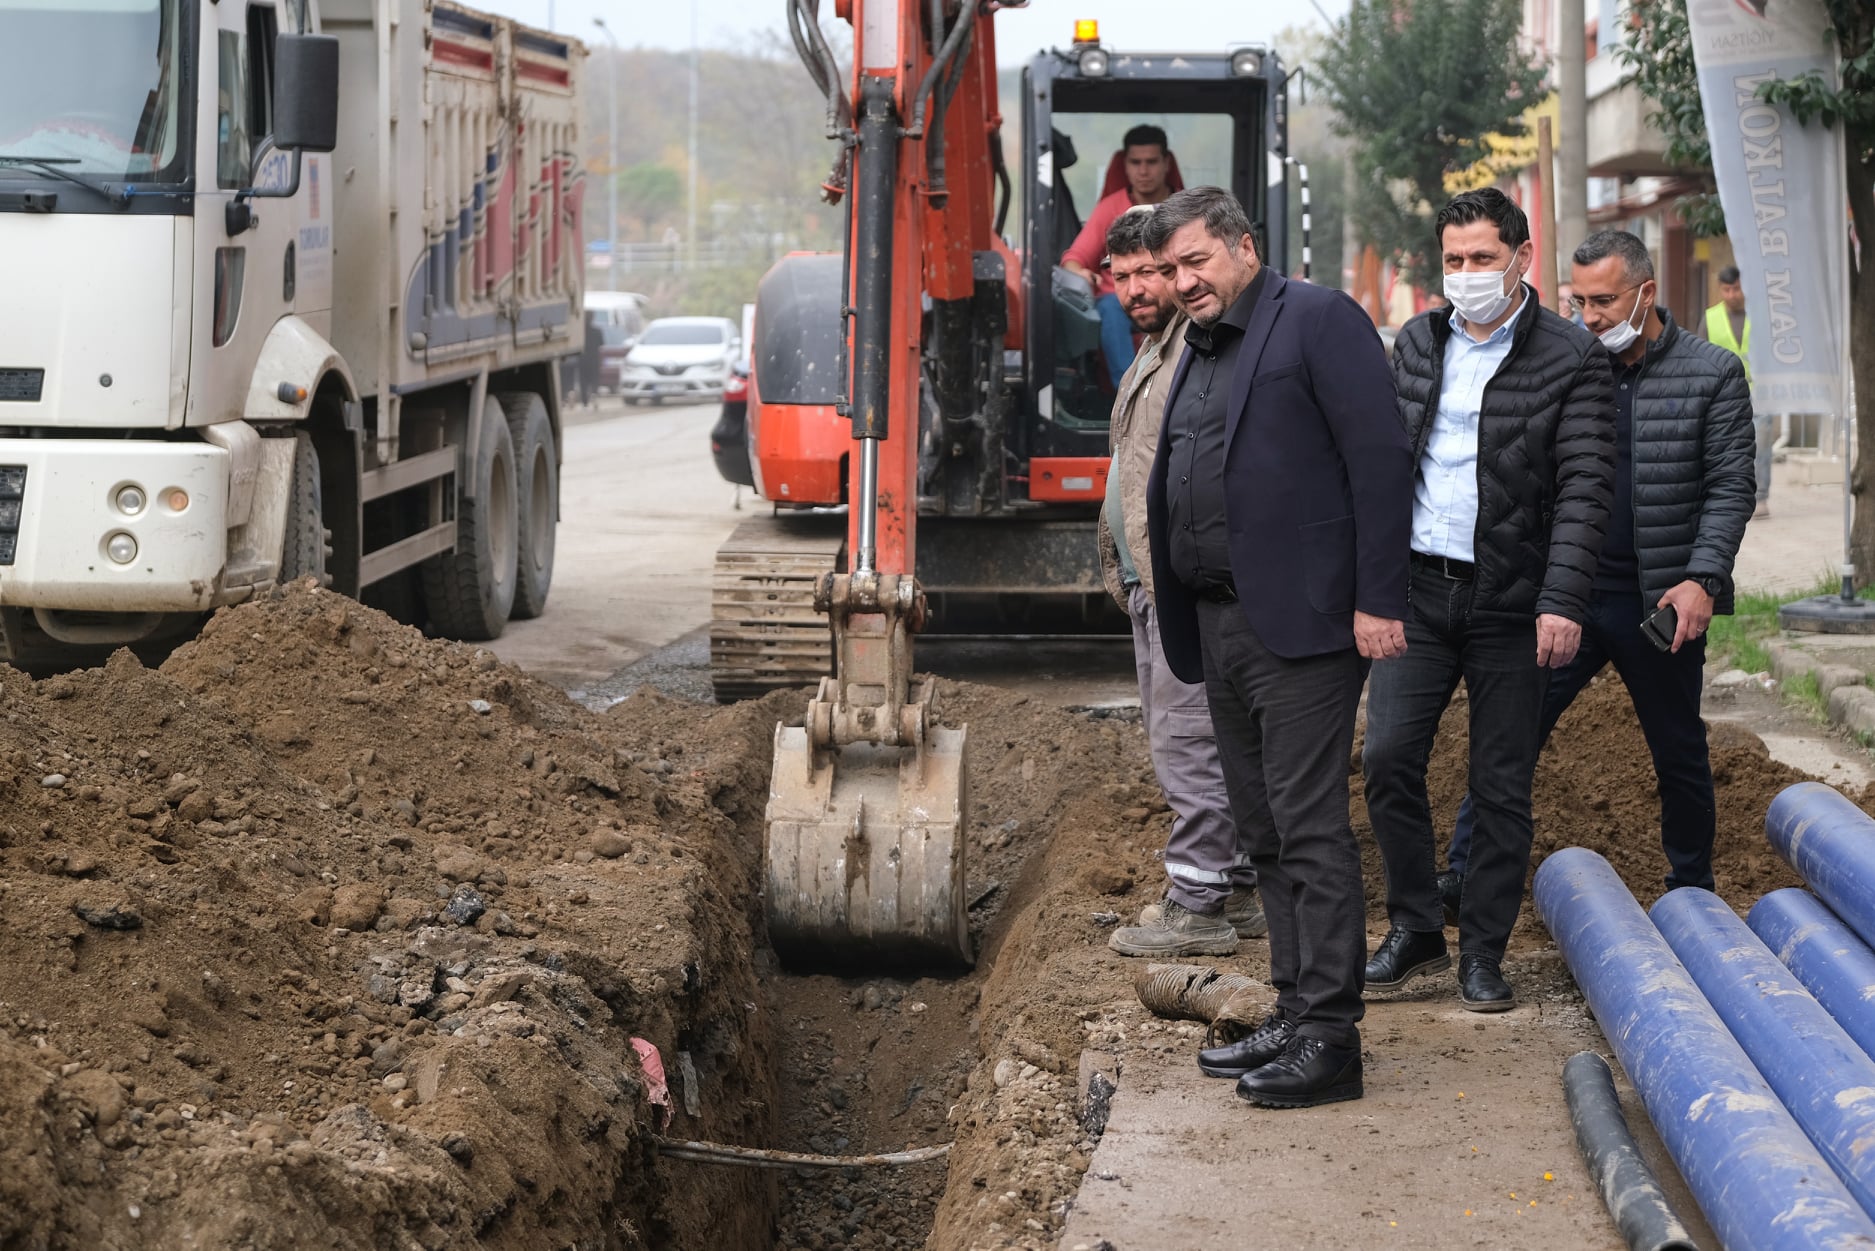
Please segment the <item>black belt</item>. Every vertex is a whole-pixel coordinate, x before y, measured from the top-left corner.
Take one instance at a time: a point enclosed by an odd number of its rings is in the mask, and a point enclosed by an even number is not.
[[[1233,583],[1208,583],[1193,589],[1193,593],[1197,598],[1215,603],[1224,604],[1237,602],[1239,598]]]
[[[1442,556],[1435,556],[1413,551],[1410,555],[1410,561],[1413,566],[1433,571],[1450,580],[1465,582],[1473,581],[1475,574],[1475,565],[1471,562],[1461,561]]]

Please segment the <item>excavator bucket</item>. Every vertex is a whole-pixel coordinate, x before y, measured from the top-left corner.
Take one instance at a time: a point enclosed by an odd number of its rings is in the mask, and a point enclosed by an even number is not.
[[[853,743],[832,751],[815,751],[804,727],[777,727],[768,826],[767,887],[769,932],[775,948],[790,965],[940,967],[971,963],[966,911],[964,729],[935,729],[922,749]]]
[[[967,821],[966,729],[937,726],[930,681],[909,682],[908,620],[922,613],[910,578],[903,578],[903,601],[891,575],[829,575],[819,598],[832,601],[840,676],[825,679],[802,727],[777,726],[766,823],[766,908],[770,938],[778,954],[793,967],[905,967],[929,970],[968,966],[973,961],[967,923],[965,856]]]

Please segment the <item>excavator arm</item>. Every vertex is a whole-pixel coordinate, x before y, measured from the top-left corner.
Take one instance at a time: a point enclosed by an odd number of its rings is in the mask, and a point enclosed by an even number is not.
[[[850,422],[857,453],[850,458],[848,570],[821,578],[814,606],[830,619],[836,672],[823,680],[802,727],[778,726],[766,829],[767,909],[771,940],[785,959],[822,965],[954,965],[972,960],[966,914],[966,729],[940,726],[932,682],[914,678],[912,641],[925,622],[926,602],[915,578],[921,420],[929,371],[938,437],[948,438],[946,407],[968,410],[978,478],[1000,472],[999,457],[974,380],[988,334],[999,350],[1002,322],[984,314],[982,256],[992,252],[992,143],[999,143],[992,14],[1001,5],[973,0],[836,0],[836,15],[852,22],[857,52],[849,89],[840,83],[818,28],[814,0],[788,0],[791,32],[828,100],[829,125],[843,150],[826,190],[846,203],[843,339],[850,346],[839,410]]]

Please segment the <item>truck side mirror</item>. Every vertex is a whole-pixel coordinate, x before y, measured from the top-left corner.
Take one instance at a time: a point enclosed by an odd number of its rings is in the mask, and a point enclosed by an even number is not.
[[[339,83],[339,40],[333,36],[280,33],[275,40],[274,146],[285,151],[332,153],[337,143]]]

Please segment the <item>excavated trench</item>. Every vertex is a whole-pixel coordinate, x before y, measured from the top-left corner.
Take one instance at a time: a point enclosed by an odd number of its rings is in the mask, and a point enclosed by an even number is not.
[[[752,960],[766,1009],[755,1016],[754,1047],[772,1063],[772,1149],[832,1156],[860,1156],[958,1141],[951,1158],[900,1166],[771,1171],[773,1235],[759,1244],[794,1251],[944,1246],[933,1234],[947,1189],[983,1190],[969,1168],[973,1155],[972,1092],[985,1096],[997,1086],[982,1062],[986,988],[995,987],[1013,923],[1033,910],[1044,861],[1065,804],[1086,792],[1105,793],[1101,779],[1138,773],[1137,726],[1063,712],[1006,692],[946,683],[941,694],[946,721],[970,725],[969,918],[979,964],[967,974],[940,977],[839,975],[783,969],[760,940],[760,917],[750,917],[756,944]],[[775,721],[798,721],[806,696],[788,691],[733,709],[705,708],[643,691],[608,714],[638,750],[661,755],[707,751],[713,804],[731,818],[749,900],[758,877],[769,746]],[[1065,1073],[1035,1070],[1029,1094],[1048,1103],[1042,1124],[1022,1105],[1024,1139],[1052,1142],[1052,1156],[1065,1164],[1082,1135],[1066,1110]],[[716,1185],[734,1166],[668,1161],[660,1165],[674,1184]],[[729,1069],[707,1045],[690,1062],[721,1079]],[[687,1246],[722,1246],[711,1231],[695,1230]],[[1007,1023],[991,990],[992,1026]],[[1071,1193],[1072,1174],[1061,1172],[1053,1186]],[[682,1114],[670,1133],[685,1133]]]
[[[970,913],[980,964],[960,978],[841,977],[781,971],[762,937],[760,832],[775,722],[802,714],[800,691],[728,708],[642,690],[599,714],[471,646],[430,640],[353,601],[298,584],[217,616],[156,670],[121,652],[101,668],[39,680],[0,667],[0,1124],[0,1247],[240,1247],[613,1249],[1030,1245],[1084,1168],[1068,1108],[1084,978],[1053,969],[1051,953],[1085,947],[1087,907],[1059,909],[1078,937],[1044,923],[1052,874],[1124,893],[1134,873],[1096,855],[1060,865],[1061,829],[1100,833],[1130,804],[1151,819],[1138,727],[1098,722],[992,688],[943,683],[946,720],[971,726]],[[845,1156],[956,1142],[951,1158],[904,1168],[779,1173],[676,1159],[661,1151],[674,1138]],[[1128,819],[1127,863],[1164,834]]]

